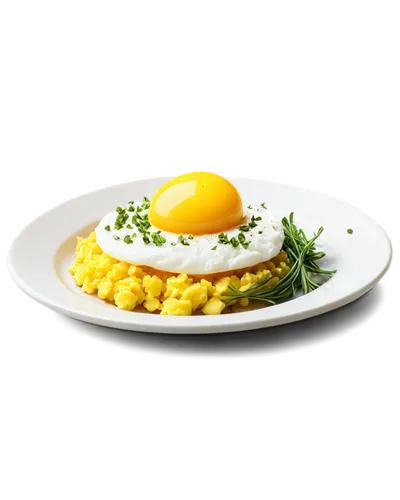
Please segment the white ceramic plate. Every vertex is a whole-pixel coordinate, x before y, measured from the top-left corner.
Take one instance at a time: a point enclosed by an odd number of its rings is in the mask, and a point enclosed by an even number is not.
[[[123,329],[150,332],[199,334],[248,330],[288,323],[321,314],[342,306],[360,297],[373,287],[384,275],[390,264],[392,252],[390,241],[381,227],[363,212],[341,201],[318,193],[295,187],[257,180],[231,179],[239,191],[245,204],[257,204],[264,202],[276,212],[285,217],[294,210],[296,223],[310,234],[321,225],[326,229],[318,241],[318,246],[328,254],[320,266],[337,270],[336,275],[317,290],[279,305],[245,312],[208,316],[175,317],[123,311],[103,301],[96,296],[87,295],[75,284],[67,269],[72,261],[77,235],[85,236],[92,230],[103,215],[130,200],[152,195],[170,178],[158,178],[132,182],[107,188],[78,197],[56,207],[35,220],[22,231],[12,244],[8,260],[11,275],[20,288],[32,298],[55,311],[86,322]],[[348,234],[347,228],[354,228],[354,234]]]

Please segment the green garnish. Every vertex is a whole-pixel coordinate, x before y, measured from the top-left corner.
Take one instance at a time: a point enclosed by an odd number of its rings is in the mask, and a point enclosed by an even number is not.
[[[247,206],[248,209],[252,209],[253,207],[250,205]]]
[[[215,251],[217,248],[217,246],[215,246],[210,250]]]
[[[228,244],[229,242],[229,241],[228,237],[226,233],[220,233],[218,236],[219,240],[218,243],[223,244]]]
[[[171,246],[176,246],[176,243],[175,242],[171,242]]]
[[[258,231],[258,234],[262,234],[264,232],[262,231]]]
[[[143,241],[146,245],[150,243],[150,240],[148,236],[147,235],[146,233],[145,236],[144,234],[142,238],[143,240]]]
[[[188,239],[193,240],[194,238],[195,237],[191,234],[189,234],[188,237]]]
[[[152,233],[151,237],[155,245],[159,247],[163,245],[166,241],[166,238],[162,236],[157,232],[158,233]]]
[[[321,275],[329,278],[333,276],[336,271],[324,270],[319,267],[316,261],[324,257],[325,253],[321,251],[317,252],[315,246],[316,241],[323,231],[322,226],[318,231],[311,239],[307,238],[303,230],[297,228],[293,221],[294,217],[292,212],[288,218],[283,218],[282,221],[285,237],[283,245],[283,249],[287,254],[292,264],[290,270],[279,282],[268,288],[268,282],[274,277],[270,273],[266,279],[242,292],[231,284],[229,286],[230,290],[229,294],[220,297],[227,305],[242,298],[264,302],[265,304],[272,305],[285,301],[292,296],[299,290],[306,294],[318,288],[321,284],[314,281],[309,275]]]
[[[240,227],[239,225],[239,229],[240,231],[244,231],[246,232],[250,230],[250,227],[247,225],[241,225]]]
[[[132,206],[129,206],[127,210],[130,212],[134,212],[135,210],[136,209]]]
[[[350,234],[353,234],[354,230],[353,232],[353,229],[349,228],[348,230],[347,228],[347,232]]]
[[[110,225],[107,225],[107,227],[106,225],[104,229],[107,231],[110,231],[111,230]]]
[[[186,239],[184,238],[183,234],[180,234],[178,238],[178,242],[185,246],[190,246],[190,245]]]
[[[265,206],[265,202],[263,202],[262,204],[261,202],[261,207],[265,209],[267,209],[266,204]]]
[[[114,236],[114,238],[113,236],[114,240],[120,240],[120,237],[118,236]]]
[[[238,241],[242,244],[244,243],[246,239],[244,234],[243,233],[239,233],[238,237]]]
[[[150,206],[150,200],[146,197],[144,197],[143,200],[141,208],[145,210],[147,210]]]
[[[231,245],[236,248],[237,247],[239,246],[239,242],[238,239],[237,239],[234,237],[232,237],[230,241]]]

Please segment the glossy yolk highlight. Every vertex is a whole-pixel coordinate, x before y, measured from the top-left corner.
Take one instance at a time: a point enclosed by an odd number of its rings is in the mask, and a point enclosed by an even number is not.
[[[227,230],[240,224],[243,218],[243,210],[241,197],[236,189],[229,181],[215,174],[204,172],[195,172],[182,175],[168,182],[159,189],[151,201],[149,216],[150,223],[154,226],[167,232],[199,235],[215,233]]]

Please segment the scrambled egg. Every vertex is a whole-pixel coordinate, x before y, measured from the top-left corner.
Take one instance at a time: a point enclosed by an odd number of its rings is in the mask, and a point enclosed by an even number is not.
[[[251,269],[241,270],[229,275],[213,275],[205,277],[182,274],[176,275],[144,267],[139,267],[113,258],[103,252],[96,241],[96,236],[93,231],[88,238],[78,238],[74,263],[68,270],[73,275],[77,285],[82,287],[83,291],[89,294],[96,294],[102,299],[115,304],[120,309],[131,311],[140,306],[149,312],[164,315],[189,315],[199,313],[214,315],[226,312],[235,311],[235,306],[246,307],[249,302],[247,298],[243,298],[236,304],[228,308],[220,297],[229,294],[229,288],[230,284],[243,291],[249,289],[252,285],[265,279],[270,273],[273,277],[268,283],[271,287],[290,271],[290,263],[287,255],[282,249],[277,256],[269,261],[259,264]]]

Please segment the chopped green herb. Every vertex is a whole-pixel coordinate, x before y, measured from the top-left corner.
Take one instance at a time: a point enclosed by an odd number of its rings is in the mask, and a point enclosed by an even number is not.
[[[261,220],[261,217],[259,217],[255,218],[254,215],[251,218],[251,220],[248,225],[251,227],[249,228],[254,228],[258,225],[257,224],[255,221]]]
[[[265,206],[265,202],[263,202],[262,204],[261,202],[261,207],[265,209],[267,209],[266,204]]]
[[[220,233],[218,236],[219,240],[218,242],[222,244],[228,244],[229,242],[229,241],[228,237],[226,233]]]
[[[258,231],[258,234],[262,234],[264,232],[262,231]]]
[[[158,233],[152,233],[151,237],[155,245],[159,247],[163,245],[166,242],[166,238],[162,236]]]
[[[126,227],[128,229],[133,229],[133,226],[131,224],[127,224]]]
[[[104,229],[107,231],[110,231],[111,230],[110,225],[107,225],[107,227],[106,225]]]
[[[120,237],[118,236],[114,236],[114,240],[120,240]]]
[[[146,197],[143,198],[142,206],[141,208],[145,210],[147,210],[150,206],[150,200]]]
[[[238,237],[238,241],[242,244],[244,243],[246,239],[244,234],[243,233],[239,233]]]
[[[348,230],[347,228],[347,232],[350,234],[353,234],[354,230],[353,232],[353,229],[349,228]]]
[[[128,235],[126,235],[123,240],[125,243],[130,243],[128,242],[132,241],[130,236]]]
[[[237,247],[239,246],[239,242],[238,239],[237,239],[234,237],[232,237],[230,241],[230,242],[233,247]]]
[[[260,216],[256,217],[253,219],[256,221],[261,221],[262,219],[262,217]]]
[[[148,236],[146,235],[148,234],[144,234],[142,240],[143,238],[143,241],[146,245],[150,243],[150,240]]]
[[[217,246],[215,246],[210,250],[215,251],[217,248]]]
[[[253,207],[250,205],[247,206],[248,209],[252,209]]]
[[[195,237],[191,234],[189,234],[188,237],[188,239],[193,240],[194,238]]]
[[[133,205],[134,203],[134,201],[129,201],[128,204]]]
[[[116,209],[116,210],[118,214],[122,214],[124,212],[124,208],[123,210],[119,205]]]
[[[135,210],[136,209],[132,206],[129,206],[127,210],[130,212],[134,212]]]
[[[185,246],[190,246],[190,245],[184,237],[182,233],[178,238],[178,242]]]
[[[175,242],[171,242],[171,246],[176,246],[176,243]]]
[[[240,227],[239,225],[239,229],[240,231],[244,231],[246,232],[250,230],[250,227],[247,225],[241,225]]]

